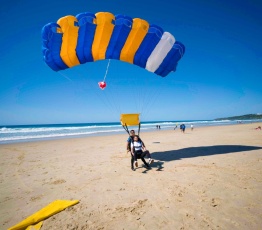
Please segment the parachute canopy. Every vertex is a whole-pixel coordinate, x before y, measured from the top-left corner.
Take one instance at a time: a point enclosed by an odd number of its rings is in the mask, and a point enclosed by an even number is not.
[[[56,22],[51,22],[44,26],[42,30],[42,52],[44,60],[49,67],[55,71],[58,71],[88,62],[107,59],[114,59],[131,63],[163,77],[167,76],[171,71],[175,71],[178,62],[182,57],[185,51],[185,46],[180,42],[175,40],[174,36],[168,32],[164,32],[163,28],[139,18],[132,18],[123,14],[114,15],[108,12],[99,12],[95,14],[89,12],[85,12],[74,16],[69,15],[61,18]]]

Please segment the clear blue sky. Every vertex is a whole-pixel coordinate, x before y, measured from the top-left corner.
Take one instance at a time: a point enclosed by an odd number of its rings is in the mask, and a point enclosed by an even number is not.
[[[178,1],[160,0],[92,0],[53,0],[37,1],[27,0],[1,1],[0,16],[1,21],[0,50],[0,125],[27,124],[95,122],[119,121],[119,113],[142,112],[142,120],[168,120],[207,119],[252,113],[262,113],[262,2],[258,0],[204,0],[200,1],[188,0]],[[86,64],[58,73],[51,70],[43,61],[41,50],[41,30],[44,25],[66,15],[74,15],[86,11],[93,12],[106,11],[116,14],[120,13],[144,19],[151,23],[157,24],[173,35],[186,46],[186,53],[180,61],[176,72],[169,74],[166,78],[162,78],[139,67],[115,60],[111,61],[107,79],[108,87],[102,92],[98,87],[97,82],[103,80],[108,61],[100,61]]]

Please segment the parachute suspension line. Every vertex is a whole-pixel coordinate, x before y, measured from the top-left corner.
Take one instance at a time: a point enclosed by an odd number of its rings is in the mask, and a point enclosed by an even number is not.
[[[120,97],[116,97],[116,92],[118,92],[118,90],[114,90],[110,87],[109,86],[105,92],[104,91],[105,95],[105,98],[110,106],[112,111],[113,110],[115,111],[113,112],[121,113],[120,108],[120,106],[117,99]],[[106,78],[108,71],[110,63],[110,58],[107,66],[106,73],[104,80]],[[116,87],[115,84],[114,87]]]
[[[131,78],[132,82],[133,88],[135,95],[137,95],[137,97],[135,97],[136,102],[135,105],[137,109],[137,112],[141,113],[141,115],[145,112],[144,109],[144,108],[148,107],[151,103],[151,102],[156,96],[155,92],[152,91],[150,87],[147,87],[148,81],[147,79],[142,80],[144,78],[138,79],[136,77],[132,77],[134,78]],[[141,88],[141,83],[145,86]]]
[[[120,107],[116,102],[114,98],[114,93],[116,92],[112,93],[111,87],[108,87],[107,90],[103,91],[103,95],[99,95],[101,100],[105,103],[107,107],[117,115],[120,113]],[[108,61],[106,70],[104,78],[102,83],[106,83],[105,82],[108,72],[111,60],[109,59]]]
[[[115,102],[117,109],[119,113],[119,114],[123,114],[122,113],[121,103],[119,103],[120,98],[124,97],[123,96],[122,94],[121,96],[121,87],[117,84],[113,85],[116,87],[114,88],[116,89],[112,90],[114,93],[113,101]],[[116,79],[120,79],[119,71],[119,67],[118,69],[117,67],[114,74],[116,75]],[[109,89],[111,90],[111,88]]]
[[[137,111],[140,113],[142,113],[143,102],[144,100],[142,99],[144,91],[145,90],[141,90],[140,87],[142,85],[139,85],[139,80],[138,82],[135,78],[133,81],[134,83],[136,94],[137,95],[138,95],[137,99],[136,100]],[[145,88],[144,86],[143,88]]]
[[[104,92],[105,96],[105,99],[110,107],[111,107],[111,111],[112,109],[113,111],[119,113],[117,114],[121,113],[120,108],[116,101],[115,100],[115,99],[111,90],[112,89],[108,89],[107,92]]]
[[[159,88],[159,84],[158,87],[156,87],[153,91],[152,88],[145,88],[147,89],[143,90],[143,94],[141,112],[143,114],[147,112],[147,108],[151,108],[149,107],[151,106],[153,101],[155,101],[158,96],[160,87]]]
[[[157,88],[152,96],[150,101],[146,105],[143,109],[144,119],[147,119],[145,118],[149,113],[151,109],[152,111],[152,108],[160,94],[160,90],[161,89]]]
[[[136,81],[138,80],[134,78],[133,82],[134,82],[136,93],[138,95],[136,103],[138,108],[138,112],[142,114],[142,110],[144,101],[143,96],[144,96],[144,92],[147,90],[146,87],[146,82],[143,82],[142,80],[142,84],[144,84],[144,86],[142,90],[141,88],[141,79],[140,81]]]
[[[143,104],[143,100],[141,99],[143,95],[143,90],[140,89],[141,83],[141,81],[136,78],[136,76],[132,77],[131,77],[127,79],[128,83],[128,85],[132,85],[132,90],[134,95],[137,95],[131,100],[133,100],[135,104],[135,108],[137,113],[141,113],[141,109],[142,107],[141,105]]]
[[[140,112],[142,116],[144,113],[144,108],[148,106],[151,102],[151,101],[154,97],[155,95],[152,91],[152,90],[146,87],[144,87],[143,90],[140,90],[139,99]],[[146,82],[143,83],[146,85]]]
[[[148,89],[144,89],[143,92],[143,94],[141,96],[141,114],[145,113],[144,112],[144,107],[146,107],[146,103],[148,106],[149,102],[149,99],[153,100],[151,99],[154,98],[149,96],[150,92]]]
[[[111,101],[114,105],[115,108],[118,112],[120,115],[122,112],[121,103],[118,102],[120,102],[120,98],[124,96],[121,93],[121,89],[122,91],[121,85],[117,84],[114,84],[114,87],[109,87],[109,91],[108,91],[111,95]],[[114,74],[116,78],[114,79],[121,79],[120,75],[120,71],[119,68],[115,68],[114,70]],[[110,61],[111,66],[112,64],[111,63],[111,59]],[[111,69],[112,69],[112,68],[110,65]]]
[[[93,91],[96,96],[103,105],[105,107],[110,110],[110,112],[114,113],[117,118],[119,114],[119,112],[117,112],[112,104],[108,98],[107,93],[107,92],[109,88],[105,91],[97,90],[95,90]],[[85,83],[84,85],[86,85],[90,87],[92,87],[96,85],[96,81],[89,77],[90,78],[86,78],[86,76],[81,73],[79,73],[80,76],[84,78],[86,82]],[[90,70],[86,65],[82,65],[82,67],[87,71],[85,72],[90,72]],[[104,93],[101,93],[102,92]]]
[[[103,81],[104,83],[107,76],[108,71],[110,64],[110,60],[109,58],[108,62],[105,74]]]
[[[67,76],[63,74],[59,71],[57,72],[63,77],[72,82],[72,80]]]
[[[141,115],[143,116],[143,120],[144,118],[145,120],[148,115],[150,111],[155,103],[161,92],[160,88],[162,87],[157,87],[156,90],[153,91],[151,95],[149,95],[150,99],[149,101],[148,99],[148,103],[144,106],[144,104],[142,110]]]
[[[106,107],[112,112],[115,113],[116,117],[117,115],[118,117],[119,111],[116,111],[116,110],[110,101],[109,101],[107,96],[103,98],[103,96],[99,93],[95,91],[94,91],[97,96],[98,97],[99,97],[102,102],[105,106]],[[62,74],[62,71],[58,71],[59,74],[64,78],[71,82],[73,82],[75,81],[71,80],[69,76],[65,74],[64,75],[64,71]],[[90,86],[91,86],[95,84],[95,81],[90,78],[85,78],[85,80],[86,80],[88,84],[84,84]],[[84,75],[80,72],[78,72],[79,76],[84,77]],[[88,71],[89,73],[89,69],[87,69],[85,65],[83,65]],[[77,69],[74,70],[77,72]]]

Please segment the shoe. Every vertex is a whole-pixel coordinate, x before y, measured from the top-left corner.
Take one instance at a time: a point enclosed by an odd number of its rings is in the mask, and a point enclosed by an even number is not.
[[[149,165],[155,162],[154,161],[153,159],[152,159],[150,159],[148,163]]]
[[[139,162],[135,161],[135,166],[138,167],[138,163]]]

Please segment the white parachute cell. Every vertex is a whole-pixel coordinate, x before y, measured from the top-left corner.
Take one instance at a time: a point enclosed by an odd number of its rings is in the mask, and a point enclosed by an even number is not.
[[[146,69],[151,72],[155,72],[161,64],[168,53],[172,48],[175,42],[175,39],[173,35],[168,32],[164,32],[161,38],[161,39],[152,52],[147,61],[146,65]]]

